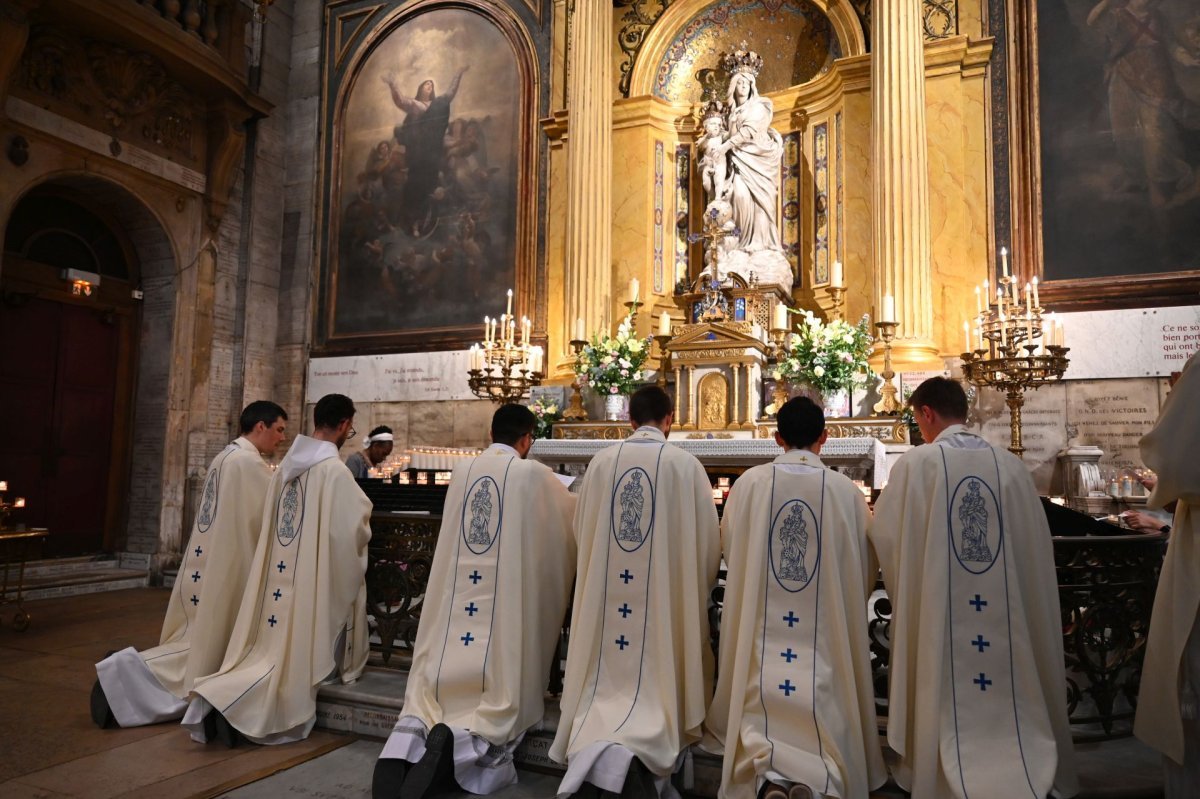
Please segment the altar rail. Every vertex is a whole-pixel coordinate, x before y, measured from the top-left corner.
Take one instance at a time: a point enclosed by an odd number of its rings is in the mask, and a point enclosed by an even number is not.
[[[1068,708],[1076,741],[1102,740],[1129,735],[1136,703],[1149,621],[1167,537],[1156,535],[1053,537],[1062,613]],[[374,646],[387,666],[396,650],[412,650],[441,520],[439,515],[394,513],[374,514],[367,581],[369,606],[380,643]],[[874,687],[878,716],[886,717],[892,604],[880,586],[870,601],[868,629]],[[711,594],[712,646],[717,649],[724,574]],[[561,674],[556,668],[550,683],[557,688]]]

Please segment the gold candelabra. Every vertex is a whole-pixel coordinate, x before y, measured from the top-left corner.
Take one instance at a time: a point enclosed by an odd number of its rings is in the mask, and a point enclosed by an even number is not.
[[[476,396],[502,404],[516,403],[527,395],[532,387],[540,385],[543,379],[544,354],[541,347],[530,345],[531,323],[526,317],[520,320],[520,343],[517,342],[517,320],[512,314],[512,290],[508,294],[508,310],[498,319],[485,318],[484,342],[471,346],[468,385]]]
[[[622,303],[627,310],[627,315],[630,320],[632,326],[636,325],[637,317],[637,309],[642,303],[636,299],[635,299]]]
[[[585,421],[589,418],[587,412],[583,405],[578,370],[582,350],[587,344],[586,340],[576,339],[569,342],[576,356],[573,382],[571,383],[572,394],[569,401],[569,406],[564,412],[564,420],[571,422]]]
[[[895,376],[891,358],[891,343],[895,336],[898,323],[889,321],[882,321],[874,323],[884,344],[884,368],[881,375],[883,383],[880,389],[881,400],[873,406],[875,413],[881,415],[898,415],[902,408],[902,404],[897,398],[898,390],[892,381]]]
[[[768,365],[772,367],[788,357],[788,335],[790,331],[786,328],[773,327],[768,330],[769,339],[767,355]],[[777,412],[789,399],[787,385],[787,381],[783,379],[775,379],[772,391],[772,404]],[[763,421],[768,418],[764,408]]]
[[[843,319],[843,312],[844,298],[847,290],[845,286],[836,286],[831,284],[826,288],[831,298],[832,306],[830,312],[830,321]]]
[[[1061,378],[1069,364],[1061,330],[1052,318],[1047,328],[1043,320],[1044,310],[1038,301],[1036,280],[1026,286],[1024,304],[1020,299],[1020,289],[1017,279],[1006,274],[1000,280],[995,304],[988,295],[986,304],[981,298],[975,331],[976,346],[971,348],[971,332],[969,323],[963,322],[968,350],[962,354],[964,379],[975,385],[991,387],[1003,393],[1010,413],[1010,450],[1020,458],[1025,450],[1022,444],[1022,412],[1025,392]],[[987,296],[987,285],[985,281],[982,295]]]

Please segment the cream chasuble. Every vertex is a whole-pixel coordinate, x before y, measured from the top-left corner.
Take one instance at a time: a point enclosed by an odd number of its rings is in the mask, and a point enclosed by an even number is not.
[[[97,674],[118,724],[124,728],[181,718],[187,706],[186,698],[196,678],[209,675],[220,667],[238,611],[250,561],[262,528],[263,504],[272,473],[255,446],[241,436],[215,457],[205,479],[200,505],[168,605],[159,646],[139,653],[131,647],[116,653],[97,664]]]
[[[1200,634],[1194,632],[1200,611],[1200,489],[1200,468],[1197,464],[1200,442],[1200,353],[1189,359],[1179,380],[1171,390],[1154,429],[1140,440],[1142,460],[1159,478],[1147,506],[1159,509],[1173,501],[1177,502],[1171,534],[1155,598],[1134,727],[1136,736],[1177,764],[1184,764],[1185,726],[1181,710],[1181,691],[1188,695],[1190,737],[1188,755],[1191,760],[1200,760],[1200,732],[1197,721],[1200,685]],[[1192,638],[1190,658],[1184,655]],[[1200,764],[1189,763],[1190,769],[1200,769]]]
[[[917,448],[899,459],[876,506],[871,536],[880,559],[893,609],[888,742],[902,759],[894,774],[899,785],[922,799],[1012,797],[1072,796],[1077,791],[1072,742],[1068,724],[1060,609],[1050,531],[1030,475],[1019,459],[955,425],[944,430],[933,444]]]
[[[423,755],[425,732],[438,722],[448,724],[455,734],[455,779],[461,787],[474,793],[489,793],[517,781],[510,753],[526,730],[542,722],[549,668],[560,637],[574,574],[576,551],[571,525],[576,499],[544,464],[521,459],[510,446],[495,444],[478,457],[457,467],[449,489],[416,640],[401,716],[380,757],[417,761]]]
[[[334,444],[298,435],[269,485],[261,535],[251,565],[236,624],[220,672],[197,680],[192,693],[217,710],[241,733],[257,743],[282,743],[307,737],[315,720],[317,686],[339,672],[343,682],[355,681],[365,665],[368,653],[364,573],[366,568],[372,506],[338,457]],[[194,700],[183,722],[195,732],[202,719],[203,705]]]
[[[573,792],[585,779],[607,790],[620,790],[631,756],[636,756],[659,781],[661,791],[685,747],[698,740],[711,689],[712,667],[707,606],[719,563],[719,532],[709,479],[700,463],[691,455],[667,444],[661,431],[644,425],[624,442],[596,454],[586,472],[575,517],[579,556],[560,722],[549,757],[569,765],[559,793]]]
[[[790,450],[770,463],[750,469],[733,484],[722,521],[722,546],[728,571],[722,619],[719,678],[706,726],[719,747],[725,745],[720,797],[754,799],[763,780],[803,784],[827,796],[864,798],[887,780],[877,731],[867,632],[867,599],[877,574],[867,543],[868,510],[862,494],[849,479],[825,467],[811,450]],[[707,736],[704,748],[713,748]]]

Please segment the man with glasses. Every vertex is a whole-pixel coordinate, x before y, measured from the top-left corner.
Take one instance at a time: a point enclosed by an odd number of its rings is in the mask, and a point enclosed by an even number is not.
[[[315,404],[313,436],[299,435],[275,473],[267,493],[262,530],[225,658],[218,673],[196,680],[184,722],[197,740],[209,740],[215,735],[230,747],[243,737],[259,744],[278,744],[305,739],[315,723],[317,686],[328,680],[355,681],[364,667],[368,653],[364,574],[366,567],[372,505],[338,457],[338,450],[353,433],[354,404],[347,396],[331,393]]]

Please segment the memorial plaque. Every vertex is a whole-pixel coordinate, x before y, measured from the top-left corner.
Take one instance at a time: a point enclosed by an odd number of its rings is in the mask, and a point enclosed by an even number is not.
[[[1140,377],[1163,377],[1180,370],[1189,357],[1200,349],[1200,306],[1192,306],[1082,312],[1061,314],[1070,364],[1064,377],[1068,380]]]
[[[1126,469],[1142,467],[1138,446],[1140,440],[1153,426],[1159,414],[1162,380],[1120,379],[1092,381],[1068,381],[1067,386],[1067,431],[1069,444],[1099,446],[1103,451],[1102,466]]]
[[[1065,383],[1055,383],[1027,392],[1022,412],[1022,444],[1026,448],[1022,458],[1030,470],[1039,493],[1048,494],[1058,452],[1066,446],[1067,388]],[[981,389],[978,393],[969,418],[972,428],[993,445],[1007,449],[1011,443],[1010,418],[1004,395],[992,389]]]

